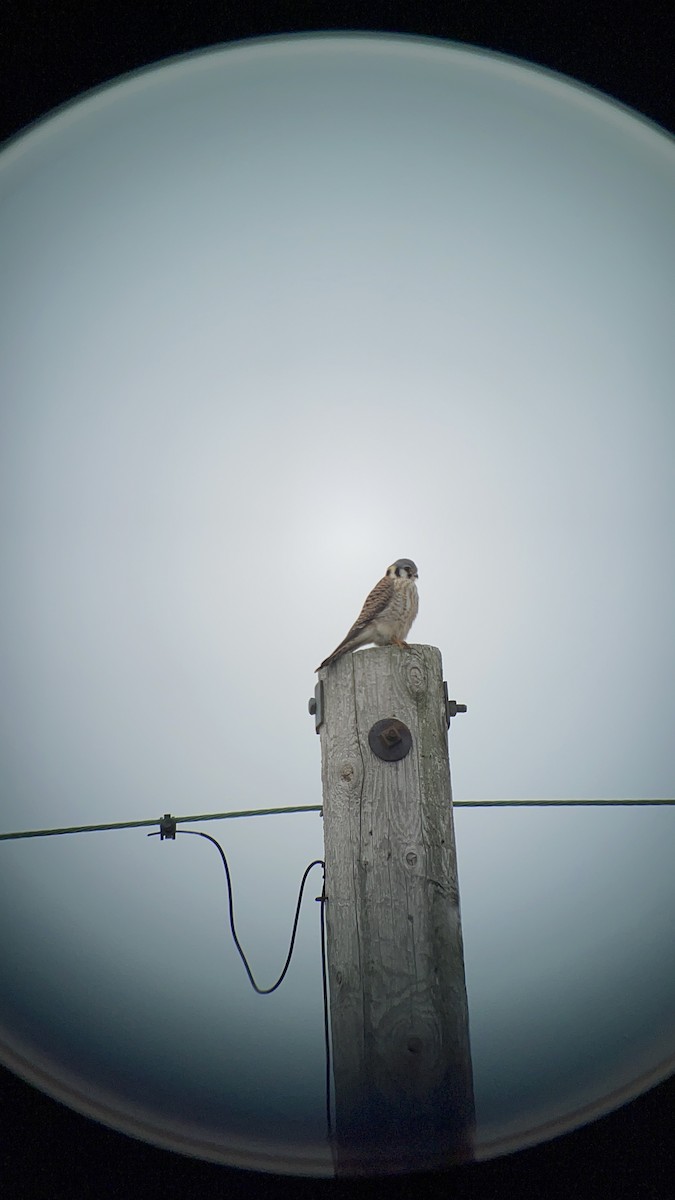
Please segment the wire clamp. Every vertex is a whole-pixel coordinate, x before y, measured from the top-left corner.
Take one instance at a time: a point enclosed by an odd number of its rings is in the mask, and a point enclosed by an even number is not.
[[[160,840],[170,839],[175,841],[177,821],[168,813],[166,813],[159,823]]]

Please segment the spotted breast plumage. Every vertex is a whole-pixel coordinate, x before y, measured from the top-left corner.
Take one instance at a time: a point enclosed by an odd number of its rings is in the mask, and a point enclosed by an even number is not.
[[[405,639],[418,612],[418,595],[416,583],[418,572],[415,564],[411,559],[401,558],[389,566],[384,576],[370,592],[357,619],[343,640],[336,648],[320,665],[317,670],[330,665],[345,654],[367,644],[373,643],[379,646],[390,644],[406,647]]]

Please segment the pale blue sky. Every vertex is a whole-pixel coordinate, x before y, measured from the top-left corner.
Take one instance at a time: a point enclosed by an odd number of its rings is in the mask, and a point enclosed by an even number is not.
[[[1,555],[4,601],[0,622],[2,829],[320,802],[319,744],[306,708],[315,666],[341,638],[389,561],[407,555],[419,565],[420,613],[410,638],[440,647],[451,694],[470,707],[451,727],[454,798],[674,795],[673,304],[675,155],[672,140],[624,110],[558,78],[493,55],[407,39],[338,36],[256,43],[175,61],[95,94],[9,145],[0,161]],[[166,846],[132,831],[0,845],[7,967],[0,993],[3,1040],[136,1114],[210,1138],[228,1162],[322,1169],[323,1057],[316,878],[310,881],[295,962],[279,994],[255,997],[227,939],[223,872],[213,848],[193,837]],[[675,1054],[673,809],[459,811],[455,812],[480,1142],[527,1135],[651,1071]],[[217,825],[233,870],[239,931],[263,984],[282,966],[301,871],[323,849],[320,817],[310,814]]]

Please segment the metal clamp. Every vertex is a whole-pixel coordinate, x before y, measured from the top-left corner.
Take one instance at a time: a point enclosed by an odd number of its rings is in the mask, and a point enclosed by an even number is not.
[[[449,727],[451,718],[459,714],[467,712],[467,706],[464,704],[460,704],[455,701],[448,698],[448,689],[447,682],[443,681],[444,702],[447,726]]]
[[[324,688],[323,681],[320,680],[316,683],[314,696],[309,699],[308,706],[308,710],[311,715],[315,716],[315,732],[318,734],[323,721],[324,711]]]
[[[170,839],[171,840],[175,840],[176,834],[176,828],[177,824],[176,819],[167,813],[159,822],[159,826],[160,840]]]

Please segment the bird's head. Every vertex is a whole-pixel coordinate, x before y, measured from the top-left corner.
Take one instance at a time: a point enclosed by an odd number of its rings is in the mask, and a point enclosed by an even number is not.
[[[400,558],[387,568],[386,575],[397,578],[418,579],[418,571],[416,565],[412,560],[405,558]]]

